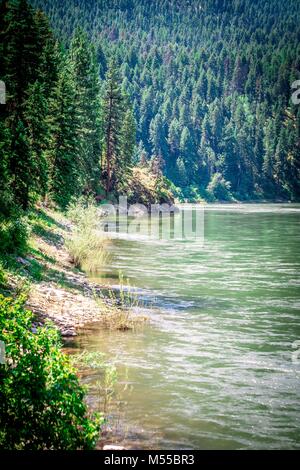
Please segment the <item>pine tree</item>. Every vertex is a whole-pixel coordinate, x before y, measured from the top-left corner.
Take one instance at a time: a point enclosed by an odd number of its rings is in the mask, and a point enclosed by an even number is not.
[[[170,152],[174,154],[178,151],[180,146],[180,142],[181,130],[179,122],[176,117],[174,118],[169,126],[168,137],[167,141],[170,147]]]
[[[0,222],[2,217],[8,217],[11,211],[12,207],[12,195],[10,185],[9,160],[10,155],[8,150],[9,148],[11,138],[9,130],[5,125],[4,121],[2,119],[0,122],[0,179],[1,183],[0,188]]]
[[[233,90],[238,92],[239,93],[243,93],[245,84],[247,78],[248,72],[248,65],[245,56],[240,57],[238,56],[236,60],[235,66],[232,83],[233,89]]]
[[[100,93],[99,68],[96,62],[96,54],[87,37],[86,33],[80,30],[77,30],[72,40],[70,54],[70,60],[75,80],[77,113],[79,122],[78,133],[78,142],[80,147],[81,159],[82,180],[85,190],[96,191],[99,186],[100,178],[101,137],[100,114]]]
[[[47,125],[45,121],[47,105],[45,98],[45,89],[42,84],[41,68],[43,51],[44,50],[33,10],[25,0],[8,1],[4,8],[4,16],[2,20],[3,27],[1,34],[3,59],[2,68],[4,79],[8,86],[7,103],[3,117],[5,124],[10,131],[9,150],[11,154],[9,164],[11,187],[15,198],[15,202],[24,209],[28,208],[31,201],[35,196],[46,192],[47,167],[43,152],[45,141],[44,137],[47,133]]]
[[[2,20],[2,28],[0,34],[1,51],[2,55],[1,63],[1,78],[7,85],[7,115],[12,121],[23,117],[23,104],[27,97],[27,90],[29,85],[34,83],[38,76],[40,63],[39,46],[39,40],[37,26],[34,20],[34,11],[29,5],[26,0],[17,0],[13,1],[5,2],[4,13]]]
[[[19,119],[14,123],[13,130],[13,139],[10,147],[11,155],[9,165],[9,169],[12,180],[11,186],[13,191],[15,201],[23,210],[27,210],[31,201],[31,196],[30,192],[32,188],[33,178],[35,170],[35,162],[32,156],[32,152],[30,146],[29,138],[26,127],[21,119]]]
[[[14,0],[1,5],[3,11],[1,34],[2,65],[1,69],[5,81],[8,85],[7,104],[4,112],[1,112],[5,125],[9,131],[10,138],[7,144],[10,152],[10,156],[8,169],[10,173],[9,178],[16,203],[26,210],[37,195],[45,195],[47,190],[48,164],[45,153],[47,147],[49,132],[47,119],[48,115],[48,103],[51,93],[55,86],[56,66],[53,49],[55,43],[47,22],[42,14],[35,14],[33,10],[25,0]]]
[[[28,88],[28,97],[26,103],[24,114],[27,130],[28,138],[28,142],[30,146],[32,163],[33,167],[31,185],[35,192],[45,197],[48,189],[48,162],[46,154],[46,150],[49,143],[50,131],[47,119],[49,115],[48,104],[46,98],[45,87],[39,82],[37,81]]]
[[[38,10],[33,17],[36,24],[38,38],[39,58],[38,79],[44,86],[44,95],[48,101],[51,98],[56,86],[56,84],[58,77],[58,71],[60,50],[57,42],[54,37],[49,25],[49,20],[43,12]]]
[[[146,167],[148,163],[148,155],[146,151],[142,141],[140,141],[136,149],[136,162],[139,166],[144,167]]]
[[[162,118],[160,114],[156,114],[156,115],[152,120],[150,124],[150,141],[152,145],[152,151],[153,155],[157,155],[164,156],[166,152],[166,140],[165,127]]]
[[[80,194],[82,187],[80,183],[80,156],[78,150],[78,131],[79,121],[77,116],[76,97],[76,91],[73,74],[68,62],[61,71],[58,80],[56,92],[51,105],[51,118],[50,122],[51,128],[51,138],[48,156],[51,168],[50,193],[54,201],[64,208],[67,206],[73,196]]]
[[[264,152],[263,171],[268,178],[268,180],[272,179],[274,171],[274,159],[277,139],[275,125],[274,121],[271,118],[267,123],[264,130]]]
[[[136,144],[136,123],[133,111],[130,106],[128,102],[128,107],[124,115],[121,133],[122,134],[121,155],[121,159],[122,163],[121,166],[126,172],[122,171],[125,175],[131,172]]]
[[[121,163],[120,158],[122,151],[122,142],[123,138],[122,131],[122,127],[124,112],[124,97],[121,90],[120,79],[116,62],[114,59],[110,62],[108,69],[105,82],[102,109],[102,123],[103,135],[104,161],[102,161],[103,174],[105,179],[107,196],[116,182],[116,172],[119,164]]]

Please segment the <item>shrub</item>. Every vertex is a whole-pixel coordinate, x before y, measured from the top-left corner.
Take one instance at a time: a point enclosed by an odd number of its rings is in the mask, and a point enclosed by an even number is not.
[[[0,264],[0,287],[5,287],[7,283],[7,276],[3,267],[1,263]]]
[[[76,267],[81,267],[84,271],[92,273],[97,272],[107,261],[107,255],[105,248],[106,239],[101,234],[98,228],[99,216],[97,207],[91,198],[81,198],[76,203],[72,203],[68,209],[67,215],[75,225],[70,238],[66,240],[66,245]]]
[[[98,217],[99,219],[98,210],[94,198],[90,196],[80,196],[82,197],[73,200],[69,205],[67,211],[67,217],[79,227],[82,229],[87,228],[91,228],[95,229],[97,227]]]
[[[87,406],[84,401],[85,392],[79,381],[75,370],[71,365],[68,357],[61,352],[59,334],[50,324],[36,330],[32,329],[33,319],[33,314],[24,309],[22,299],[14,300],[0,296],[0,340],[5,343],[6,351],[6,364],[0,366],[0,448],[8,450],[29,450],[58,449],[62,450],[89,449],[94,448],[99,432],[102,421],[98,414],[92,417],[88,415]]]
[[[88,273],[95,273],[101,269],[106,264],[108,256],[104,248],[105,240],[98,234],[91,230],[76,228],[74,229],[70,238],[66,240],[66,245],[74,263],[77,268],[81,268]]]
[[[28,226],[22,217],[14,217],[10,219],[0,220],[0,254],[12,254],[17,252],[20,253],[25,251],[27,245],[27,241],[29,233]]]
[[[138,166],[140,167],[134,167],[132,173],[119,194],[126,194],[129,204],[136,204],[134,203],[142,204],[150,209],[151,204],[174,203],[174,196],[172,192],[172,185],[168,179],[164,177],[159,173],[154,173],[149,166],[145,167]]]
[[[210,197],[214,200],[224,201],[228,201],[232,199],[232,196],[230,192],[230,188],[231,186],[229,182],[225,180],[221,173],[215,173],[212,178],[208,186],[207,187],[207,192]]]

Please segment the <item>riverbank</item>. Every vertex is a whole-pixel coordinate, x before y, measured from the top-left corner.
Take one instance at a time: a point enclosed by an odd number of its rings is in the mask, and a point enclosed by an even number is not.
[[[84,445],[105,449],[107,442],[107,431],[102,417],[107,415],[107,404],[113,391],[115,380],[115,369],[104,359],[103,354],[78,354],[73,350],[68,350],[68,345],[73,344],[74,337],[92,329],[95,325],[103,330],[126,330],[133,329],[137,320],[132,317],[130,310],[130,298],[125,295],[127,285],[123,287],[121,275],[118,291],[115,295],[109,287],[90,280],[81,267],[84,262],[90,266],[104,258],[98,254],[106,245],[98,232],[94,232],[95,219],[91,217],[96,209],[95,205],[77,203],[72,207],[73,213],[68,212],[68,217],[60,211],[41,206],[29,211],[23,221],[27,234],[26,245],[14,254],[7,254],[0,259],[0,320],[4,321],[11,312],[19,318],[13,325],[18,325],[19,331],[26,318],[30,318],[24,332],[24,337],[37,342],[41,336],[43,341],[53,342],[53,352],[58,358],[53,359],[53,364],[58,364],[61,357],[67,366],[60,365],[61,379],[70,369],[73,375],[67,384],[70,389],[78,384],[79,396],[78,401],[82,400],[81,410],[85,415],[86,422],[92,432],[86,436]],[[100,376],[97,388],[97,405],[92,407],[85,399],[86,390],[80,388],[86,373],[96,368]],[[52,362],[45,362],[50,372]],[[5,330],[0,340],[6,341]],[[74,448],[79,449],[81,444],[74,443]],[[10,348],[7,348],[7,358],[11,355]],[[12,329],[11,323],[5,329]],[[17,359],[22,358],[23,354],[19,354]],[[36,387],[33,379],[32,388]],[[80,246],[80,257],[77,250]],[[29,350],[27,356],[31,359]],[[39,393],[39,389],[34,392]]]
[[[252,205],[211,205],[205,213],[205,244],[192,240],[145,241],[137,236],[134,240],[126,235],[113,246],[113,259],[105,272],[105,281],[114,284],[117,273],[120,269],[136,288],[148,309],[149,323],[135,333],[109,332],[97,328],[75,340],[77,351],[102,352],[117,369],[116,395],[109,411],[113,429],[112,442],[130,449],[266,449],[299,447],[299,365],[294,361],[299,323],[299,206],[288,204]],[[94,387],[89,394],[89,402],[97,407],[97,374],[92,370],[84,376],[84,383]]]
[[[21,292],[26,294],[27,299],[26,306],[35,314],[37,325],[42,325],[47,320],[51,320],[64,338],[77,336],[78,331],[95,323],[101,323],[103,327],[107,321],[107,304],[98,301],[100,297],[103,301],[103,292],[107,291],[107,286],[103,286],[97,281],[92,280],[81,270],[75,267],[74,261],[66,245],[66,241],[70,239],[76,228],[73,221],[61,212],[43,206],[39,206],[28,215],[30,235],[26,250],[22,255],[11,255],[4,258],[6,281],[5,289],[0,284],[0,292],[14,296],[18,296]],[[223,207],[242,205],[246,204],[239,203],[237,204],[223,204]],[[209,206],[215,210],[219,204],[215,203]]]
[[[76,336],[78,330],[89,324],[101,321],[102,312],[95,296],[101,290],[101,286],[90,281],[83,272],[75,268],[65,243],[72,230],[72,223],[62,213],[46,208],[39,207],[29,216],[28,221],[31,233],[27,250],[22,256],[10,257],[8,261],[7,280],[6,290],[13,294],[18,295],[20,291],[25,292],[27,299],[26,305],[36,316],[37,325],[43,324],[47,319],[52,321],[64,337],[71,337]]]

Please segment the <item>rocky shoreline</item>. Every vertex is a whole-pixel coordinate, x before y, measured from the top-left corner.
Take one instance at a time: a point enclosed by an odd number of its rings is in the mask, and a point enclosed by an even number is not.
[[[78,330],[83,328],[89,324],[101,321],[101,313],[97,304],[89,292],[90,285],[84,294],[71,292],[62,288],[58,288],[55,284],[50,283],[42,283],[33,288],[27,303],[28,308],[36,314],[37,318],[37,325],[43,324],[48,318],[54,323],[61,333],[62,337],[72,337],[77,336]]]
[[[43,272],[42,280],[36,280],[31,284],[26,305],[37,317],[36,326],[42,325],[48,318],[54,323],[64,337],[72,337],[77,335],[79,329],[96,322],[101,322],[101,311],[95,297],[99,294],[103,287],[90,281],[85,274],[74,267],[70,256],[65,246],[65,238],[70,235],[72,227],[68,220],[59,221],[56,228],[52,228],[48,235],[41,236],[34,234],[32,237],[36,252],[42,253],[43,259],[39,257],[38,262]],[[26,271],[33,262],[37,262],[34,255],[31,254],[25,257],[16,259],[21,269],[26,276]],[[57,215],[51,213],[53,219]]]

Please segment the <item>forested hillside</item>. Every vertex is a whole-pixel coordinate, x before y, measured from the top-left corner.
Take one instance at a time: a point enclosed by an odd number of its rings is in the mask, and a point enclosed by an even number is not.
[[[19,249],[26,240],[26,230],[22,223],[22,216],[40,200],[53,203],[64,210],[73,198],[88,194],[101,199],[107,198],[114,199],[119,193],[126,193],[132,202],[147,193],[147,204],[168,201],[171,195],[166,181],[157,167],[155,159],[139,169],[143,177],[146,173],[150,178],[151,192],[140,183],[146,178],[138,177],[134,164],[136,141],[136,123],[130,98],[123,85],[117,62],[113,57],[106,62],[105,76],[100,77],[97,51],[85,32],[81,28],[75,31],[67,48],[54,36],[44,13],[33,9],[26,0],[13,0],[0,2],[0,72],[1,88],[5,84],[6,91],[3,104],[1,96],[0,115],[0,254]]]
[[[155,0],[150,2],[141,0],[32,0],[33,4],[46,11],[57,34],[68,45],[75,29],[79,26],[87,31],[95,45],[102,80],[105,76],[108,59],[114,55],[122,73],[123,87],[131,97],[137,122],[138,147],[135,158],[142,160],[156,156],[163,171],[182,191],[185,197],[191,198],[200,195],[208,198],[227,199],[231,194],[240,199],[260,197],[298,199],[300,194],[299,177],[300,152],[299,135],[300,107],[291,103],[291,83],[300,77],[300,2],[292,0],[233,0]]]

